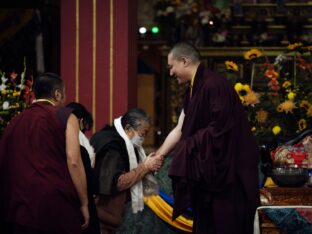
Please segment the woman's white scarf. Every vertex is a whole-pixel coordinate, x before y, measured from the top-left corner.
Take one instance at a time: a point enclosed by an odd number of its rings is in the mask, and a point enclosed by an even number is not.
[[[131,193],[132,209],[133,213],[137,213],[138,211],[142,211],[144,208],[144,195],[153,195],[158,194],[158,185],[156,180],[153,175],[149,172],[143,179],[139,181],[130,188]],[[116,129],[119,134],[125,141],[129,159],[130,171],[138,166],[137,158],[135,153],[134,146],[130,141],[121,124],[121,117],[114,119],[114,125]],[[139,156],[139,163],[143,162],[146,158],[145,152],[142,146],[135,146],[137,148]]]

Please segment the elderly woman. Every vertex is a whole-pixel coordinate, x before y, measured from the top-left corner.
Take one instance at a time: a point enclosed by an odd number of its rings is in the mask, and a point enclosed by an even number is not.
[[[131,200],[133,213],[143,210],[144,206],[143,196],[145,192],[157,192],[158,187],[156,181],[150,172],[158,171],[162,163],[162,158],[157,157],[152,154],[146,157],[142,144],[148,132],[151,122],[150,118],[145,111],[138,109],[131,109],[126,114],[119,118],[114,120],[113,126],[106,126],[101,130],[92,136],[91,143],[95,150],[96,154],[95,167],[95,171],[99,179],[99,196],[96,203],[100,224],[101,234],[114,233],[122,221],[127,201]]]

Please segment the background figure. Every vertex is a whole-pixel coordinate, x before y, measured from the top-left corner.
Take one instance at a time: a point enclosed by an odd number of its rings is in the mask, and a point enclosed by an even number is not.
[[[65,99],[64,86],[63,82],[57,74],[45,73],[36,78],[34,89],[36,99],[33,104],[11,120],[2,137],[0,145],[0,218],[8,224],[8,233],[30,233],[34,234],[53,233],[81,233],[81,221],[83,221],[82,229],[88,226],[89,218],[86,179],[80,154],[78,137],[79,127],[77,119],[68,108],[62,108]]]
[[[111,233],[115,233],[117,227],[121,224],[127,202],[131,199],[132,211],[136,213],[144,208],[143,192],[147,192],[151,194],[158,191],[158,186],[156,181],[150,172],[158,171],[161,166],[163,160],[159,157],[153,157],[153,154],[146,157],[142,144],[148,132],[151,123],[150,118],[145,111],[138,109],[131,109],[126,114],[119,118],[114,120],[113,126],[106,126],[98,132],[93,135],[90,141],[94,148],[96,153],[95,171],[99,179],[99,198],[96,204],[100,222],[101,234]]]
[[[89,225],[83,232],[85,234],[100,234],[99,222],[97,214],[95,205],[94,198],[97,193],[98,184],[98,180],[93,170],[91,163],[95,161],[95,155],[93,147],[90,144],[88,138],[84,134],[84,132],[90,130],[93,125],[93,119],[91,114],[81,103],[72,102],[67,105],[68,108],[72,109],[72,113],[76,116],[79,122],[80,131],[79,132],[79,136],[80,150],[83,163],[85,170],[87,182],[88,198],[89,202],[88,204],[90,216],[90,220]]]
[[[200,62],[199,52],[191,45],[183,42],[174,46],[168,55],[168,64],[170,75],[176,78],[181,85],[189,84],[184,97],[183,106],[177,126],[171,131],[156,154],[165,156],[175,147],[173,158],[169,171],[169,175],[172,179],[175,203],[174,207],[173,218],[179,217],[188,207],[192,207],[194,214],[193,233],[249,234],[253,232],[253,222],[256,208],[259,203],[258,178],[258,164],[259,156],[258,147],[252,133],[242,105],[231,83],[225,78],[204,67]]]
[[[84,147],[87,151],[89,155],[89,157],[91,161],[91,166],[94,167],[95,159],[95,153],[93,147],[91,146],[89,141],[87,137],[83,134],[87,131],[91,130],[93,126],[93,118],[91,114],[82,104],[76,102],[72,102],[67,105],[67,107],[72,109],[73,110],[73,114],[78,118],[80,131],[79,132],[79,136],[80,146]]]

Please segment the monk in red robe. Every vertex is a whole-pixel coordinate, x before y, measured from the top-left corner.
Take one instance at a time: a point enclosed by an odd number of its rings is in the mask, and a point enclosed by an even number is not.
[[[81,158],[78,134],[79,126],[77,118],[72,114],[70,109],[61,108],[65,98],[63,81],[56,74],[46,73],[36,79],[34,90],[37,98],[33,104],[17,116],[13,118],[1,138],[0,151],[0,233],[26,234],[25,233],[39,234],[53,233],[58,234],[69,233],[73,234],[81,233],[81,228],[87,228],[89,220],[88,203],[86,184],[86,178]]]
[[[180,215],[189,207],[193,209],[194,217],[193,233],[204,234],[253,234],[253,222],[256,209],[259,204],[258,175],[258,161],[260,156],[256,142],[252,133],[241,102],[232,85],[227,79],[205,68],[200,62],[199,52],[192,46],[183,42],[174,46],[168,55],[168,64],[171,76],[175,76],[180,84],[189,84],[184,97],[183,108],[176,127],[172,130],[156,153],[160,155],[166,155],[173,149],[173,158],[169,171],[169,175],[172,179],[175,202],[174,206],[173,219]]]

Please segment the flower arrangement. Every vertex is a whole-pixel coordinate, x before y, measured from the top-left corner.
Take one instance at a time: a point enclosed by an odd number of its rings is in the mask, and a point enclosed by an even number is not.
[[[228,77],[234,84],[235,89],[238,95],[246,109],[251,126],[253,132],[258,139],[265,138],[278,138],[281,140],[286,140],[290,139],[312,125],[312,94],[310,84],[312,77],[312,55],[311,57],[312,46],[305,46],[301,43],[288,44],[287,50],[273,59],[269,58],[265,55],[265,51],[253,48],[243,54],[246,62],[245,66],[251,66],[249,83],[237,82],[238,78],[238,65],[232,61],[225,61]],[[267,84],[264,88],[254,86],[255,64],[260,64],[261,69],[260,76]]]
[[[11,118],[15,116],[28,106],[32,101],[34,99],[34,95],[32,91],[32,86],[33,80],[32,76],[26,78],[26,62],[24,59],[24,67],[23,71],[19,74],[14,71],[10,72],[8,77],[4,71],[0,71],[1,82],[0,83],[0,137]]]

